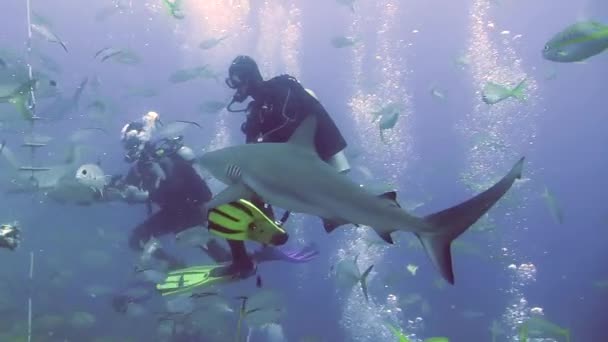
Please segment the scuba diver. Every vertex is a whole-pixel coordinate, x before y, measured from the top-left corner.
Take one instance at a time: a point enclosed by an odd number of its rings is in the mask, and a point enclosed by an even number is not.
[[[212,198],[212,194],[194,160],[195,156],[192,150],[183,144],[181,136],[156,140],[152,139],[155,130],[162,124],[157,113],[149,111],[140,121],[132,122],[124,126],[121,132],[121,139],[126,152],[125,160],[132,165],[126,177],[117,176],[112,179],[105,192],[115,192],[123,200],[129,203],[147,203],[150,216],[133,230],[129,238],[129,247],[134,250],[143,250],[143,245],[152,241],[153,237],[180,232],[192,227],[206,224],[211,233],[226,239],[230,249],[230,256],[228,263],[199,272],[194,275],[199,284],[214,279],[247,277],[255,273],[255,266],[251,257],[247,254],[243,241],[249,240],[272,246],[282,245],[287,241],[288,235],[283,229],[250,202],[242,200],[207,210],[206,203]],[[173,270],[182,268],[185,264],[158,246],[153,249],[151,256],[168,264],[168,268]],[[296,251],[290,254],[277,249],[266,253],[264,261],[271,259],[297,262],[302,255]],[[153,203],[161,209],[153,213],[152,208]]]
[[[265,81],[262,77],[256,62],[249,56],[241,55],[234,59],[229,68],[229,76],[226,80],[227,86],[236,91],[226,110],[233,112],[247,112],[246,121],[242,124],[241,129],[246,138],[246,143],[269,142],[286,142],[297,128],[308,115],[315,115],[317,120],[317,131],[315,137],[316,151],[320,158],[330,164],[340,173],[346,173],[351,169],[344,152],[347,144],[341,133],[332,119],[311,90],[304,88],[297,79],[289,75],[281,75]],[[272,208],[259,199],[253,199],[253,203],[264,210],[269,217],[274,218],[274,214]],[[254,98],[243,110],[236,110],[232,108],[232,104],[244,102],[249,97]],[[278,223],[283,224],[288,218],[290,213],[286,211]]]
[[[341,133],[328,113],[315,96],[313,92],[303,87],[295,77],[284,74],[265,81],[262,77],[256,62],[249,56],[236,56],[229,68],[229,76],[226,80],[227,86],[236,91],[231,102],[228,106],[228,110],[232,112],[247,111],[248,115],[241,128],[246,137],[246,143],[265,142],[287,142],[300,123],[309,115],[317,115],[317,132],[315,138],[316,150],[320,158],[336,168],[340,172],[347,172],[350,168],[344,153],[347,144]],[[235,110],[231,108],[234,103],[242,103],[249,97],[253,98],[245,110]]]
[[[194,152],[183,144],[181,136],[154,141],[152,137],[154,132],[161,124],[157,113],[151,111],[143,116],[142,120],[126,124],[121,131],[121,141],[126,151],[125,160],[132,165],[126,177],[114,176],[107,188],[118,189],[124,200],[130,203],[146,203],[150,216],[133,230],[129,238],[129,247],[134,250],[141,250],[144,243],[154,237],[182,231],[188,228],[202,224],[206,215],[205,204],[213,195],[194,164]],[[169,268],[178,268],[184,266],[182,262],[165,252],[162,248],[157,248],[153,256],[168,263]],[[152,214],[153,203],[161,209]]]

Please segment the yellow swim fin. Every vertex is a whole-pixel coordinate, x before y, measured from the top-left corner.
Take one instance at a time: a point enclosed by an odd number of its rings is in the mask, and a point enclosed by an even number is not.
[[[195,266],[169,272],[164,282],[156,285],[156,289],[164,296],[167,295],[185,293],[191,291],[195,288],[199,287],[216,285],[217,284],[230,282],[239,279],[234,275],[230,274],[218,277],[212,276],[212,271],[216,269],[226,267],[223,265],[205,265],[201,266]]]
[[[288,235],[286,231],[278,225],[251,202],[242,199],[219,206],[210,210],[208,216],[208,226],[210,231],[214,234],[227,239],[243,241],[255,241],[261,243],[275,246],[284,244],[288,239]]]

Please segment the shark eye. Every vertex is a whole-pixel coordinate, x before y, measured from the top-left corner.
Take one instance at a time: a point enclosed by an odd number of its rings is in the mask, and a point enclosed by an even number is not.
[[[544,51],[548,51],[549,50],[549,46],[547,45],[544,46]]]
[[[84,175],[86,175],[87,174],[87,170],[85,169],[80,172]]]

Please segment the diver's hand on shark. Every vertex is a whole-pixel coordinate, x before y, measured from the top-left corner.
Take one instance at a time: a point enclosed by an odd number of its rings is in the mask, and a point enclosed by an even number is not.
[[[148,192],[131,185],[127,185],[121,188],[112,186],[106,186],[103,191],[99,198],[99,202],[116,202],[114,201],[125,202],[130,204],[145,203],[148,199]]]
[[[148,191],[145,191],[131,185],[127,185],[122,193],[124,200],[128,203],[143,203],[147,201],[149,196],[149,195]]]
[[[116,188],[110,187],[106,187],[104,190],[103,194],[100,198],[100,202],[105,202],[124,201],[125,199],[122,191]]]

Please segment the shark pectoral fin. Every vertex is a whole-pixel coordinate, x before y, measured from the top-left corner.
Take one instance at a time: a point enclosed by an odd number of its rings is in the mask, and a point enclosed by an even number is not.
[[[253,193],[245,184],[241,183],[236,183],[229,186],[212,198],[207,204],[207,208],[215,208],[221,205],[236,201],[240,199],[250,199]]]
[[[364,272],[361,277],[360,280],[361,287],[366,300],[367,301],[369,301],[368,292],[367,282],[367,278],[372,269],[373,269],[374,265],[370,265]]]
[[[391,232],[387,231],[380,231],[377,229],[372,227],[373,230],[386,242],[390,244],[394,244],[394,242],[391,236]]]
[[[468,200],[452,207],[425,217],[426,223],[436,228],[431,231],[416,233],[430,258],[446,281],[454,285],[454,278],[450,248],[451,242],[464,232],[482,216],[509,190],[516,179],[521,178],[521,174],[523,167],[524,158],[521,158],[512,168],[508,174],[487,190]]]
[[[322,218],[324,228],[327,233],[331,233],[332,232],[337,228],[343,225],[345,225],[351,223],[347,221],[342,219],[328,219]]]

